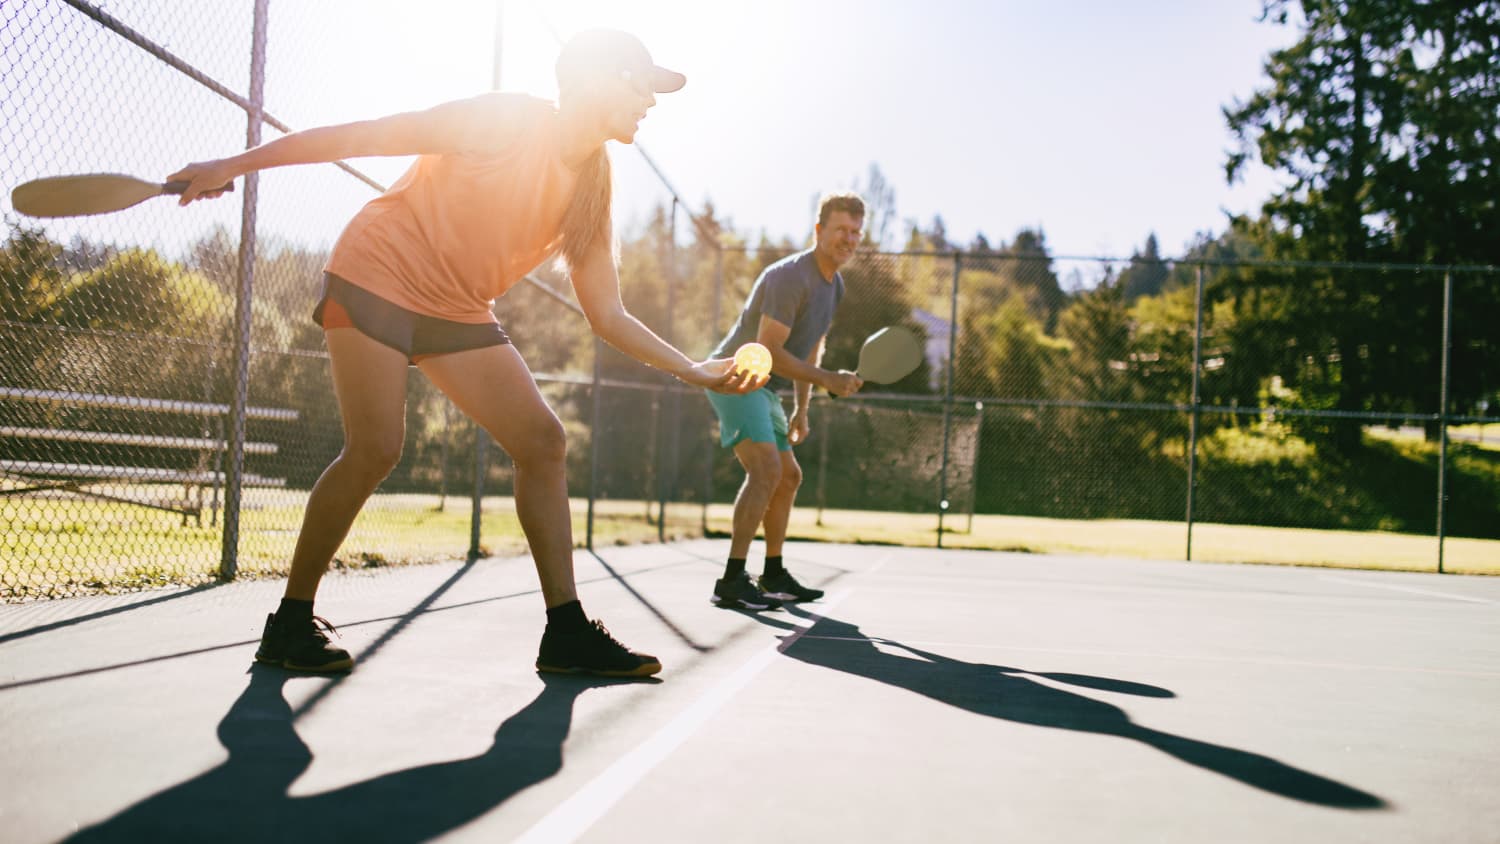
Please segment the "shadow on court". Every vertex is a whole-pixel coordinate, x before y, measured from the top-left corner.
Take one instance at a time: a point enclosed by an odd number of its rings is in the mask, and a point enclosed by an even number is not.
[[[152,796],[101,823],[65,839],[70,842],[132,842],[160,840],[240,842],[301,841],[427,841],[478,818],[517,793],[558,773],[562,766],[562,746],[569,733],[575,701],[588,689],[640,681],[603,680],[540,674],[545,686],[535,699],[500,724],[488,749],[476,756],[401,770],[318,794],[293,797],[287,791],[311,764],[314,756],[295,731],[295,717],[282,688],[294,675],[277,668],[255,665],[249,671],[249,684],[219,723],[217,735],[230,757],[216,768]]]
[[[891,640],[869,637],[853,624],[789,607],[795,614],[818,620],[806,634],[781,646],[783,655],[808,663],[885,683],[976,714],[1023,724],[1124,738],[1140,742],[1191,765],[1283,797],[1328,807],[1363,810],[1388,808],[1380,797],[1263,755],[1159,731],[1134,723],[1126,712],[1116,706],[1033,679],[1042,677],[1057,683],[1096,690],[1160,698],[1175,697],[1168,689],[1121,680],[1078,674],[1033,672],[1015,668],[956,660]],[[757,613],[754,618],[766,625],[794,631],[796,626]],[[877,644],[906,652],[896,656],[878,649]]]

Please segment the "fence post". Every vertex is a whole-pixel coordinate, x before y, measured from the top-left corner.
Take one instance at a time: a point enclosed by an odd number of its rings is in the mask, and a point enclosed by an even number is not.
[[[952,405],[954,393],[954,378],[956,355],[958,292],[961,270],[961,253],[955,251],[953,255],[953,269],[950,308],[949,350],[947,363],[945,367],[945,394],[943,404],[943,437],[938,512],[937,547],[942,548],[945,514],[949,507],[947,496],[947,481]]]
[[[467,562],[473,562],[481,557],[480,541],[482,514],[482,502],[487,470],[487,454],[489,434],[484,428],[476,423],[475,427],[474,460],[474,479],[471,497],[471,517],[470,546],[466,556]]]
[[[984,416],[984,405],[982,401],[975,401],[975,408],[976,418],[974,447],[970,469],[970,483],[971,489],[969,501],[967,531],[972,537],[973,533],[973,524],[977,503],[978,469],[980,452],[982,445],[982,432]]]
[[[666,506],[669,498],[675,498],[678,472],[680,465],[678,444],[680,439],[680,412],[681,394],[670,385],[662,388],[665,395],[667,422],[661,434],[665,439],[658,453],[660,463],[658,474],[658,540],[665,543]],[[674,195],[670,212],[665,267],[667,290],[663,339],[669,343],[675,343],[674,319],[678,281],[675,227],[679,202]]]
[[[597,499],[601,429],[601,407],[602,393],[600,360],[603,341],[595,335],[593,346],[594,350],[592,372],[591,397],[590,450],[590,470],[586,526],[586,546],[590,551],[594,550],[594,536],[595,504]]]
[[[1200,398],[1201,350],[1204,287],[1204,267],[1201,263],[1196,267],[1195,298],[1195,323],[1190,402],[1189,439],[1187,451],[1186,538],[1185,560],[1192,561],[1192,534],[1194,522],[1196,475],[1196,452]]]
[[[504,12],[505,0],[496,0],[495,7],[494,43],[492,61],[491,90],[499,90],[501,86],[502,74],[502,61],[504,42]]]
[[[713,472],[716,447],[711,436],[707,440],[707,447],[704,465],[704,483],[701,524],[701,531],[706,537],[708,530],[708,519],[709,506],[713,493]],[[715,241],[714,245],[716,252],[713,310],[710,322],[711,326],[711,337],[720,337],[719,321],[722,292],[723,246]]]
[[[253,315],[252,300],[256,246],[256,214],[258,198],[258,173],[252,172],[244,176],[233,355],[233,380],[230,398],[225,467],[224,529],[221,548],[220,580],[232,580],[236,577],[248,395],[248,376],[251,330]],[[246,149],[260,145],[263,119],[268,0],[255,0],[253,11],[250,71],[249,110],[247,122]]]
[[[819,456],[819,468],[817,492],[817,510],[816,525],[822,528],[824,511],[826,504],[826,481],[828,474],[828,445],[832,438],[831,427],[831,407],[828,401],[820,402],[821,414]]]
[[[652,388],[648,443],[648,453],[644,468],[646,473],[645,483],[642,491],[646,523],[651,525],[653,509],[657,503],[658,497],[657,492],[660,487],[660,430],[659,421],[661,401],[660,384]]]
[[[1448,456],[1449,392],[1449,375],[1451,340],[1452,275],[1451,269],[1444,272],[1444,296],[1439,408],[1438,421],[1440,432],[1440,456],[1438,470],[1436,525],[1438,542],[1437,573],[1444,573],[1444,559],[1446,502],[1447,492],[1446,488]]]
[[[449,456],[452,422],[452,402],[443,395],[443,406],[444,410],[443,431],[440,443],[440,461],[439,484],[440,501],[437,508],[437,512],[445,512],[448,487],[448,476]]]

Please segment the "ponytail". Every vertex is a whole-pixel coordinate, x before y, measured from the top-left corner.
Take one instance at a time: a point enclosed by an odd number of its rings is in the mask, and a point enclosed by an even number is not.
[[[570,203],[565,211],[561,222],[559,256],[561,262],[570,272],[580,267],[601,238],[609,237],[612,196],[611,164],[605,147],[601,144],[598,150],[583,163]],[[614,244],[609,243],[611,259],[614,260]]]

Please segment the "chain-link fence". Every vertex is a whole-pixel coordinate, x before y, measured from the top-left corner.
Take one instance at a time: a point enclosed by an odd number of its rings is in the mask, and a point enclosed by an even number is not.
[[[1438,570],[1494,571],[1500,561],[1500,450],[1482,440],[1496,384],[1496,268],[1301,263],[1201,257],[1172,260],[1053,257],[1021,239],[1006,253],[864,253],[844,270],[848,288],[824,365],[853,368],[861,339],[883,325],[904,324],[927,340],[927,362],[884,394],[823,407],[825,439],[802,450],[811,470],[802,502],[830,508],[930,514],[923,540],[952,547],[1075,549],[1100,553],[1225,560],[1373,565]],[[849,523],[877,536],[867,520],[851,515]]]
[[[811,442],[797,450],[805,471],[796,536],[1241,560],[1341,561],[1439,568],[1448,537],[1463,537],[1465,555],[1497,557],[1497,466],[1483,427],[1494,392],[1495,273],[1469,268],[1316,266],[1196,259],[1150,263],[1052,258],[1018,249],[1005,254],[864,253],[844,270],[848,286],[824,365],[852,368],[862,339],[883,325],[906,324],[926,339],[925,362],[903,381],[847,400],[817,402]],[[343,223],[398,171],[378,160],[373,175],[336,165],[265,171],[224,200],[179,209],[160,199],[114,215],[42,221],[21,217],[0,197],[6,232],[0,251],[0,592],[7,600],[285,572],[310,487],[343,445],[319,328],[309,320],[326,252]],[[398,72],[419,78],[420,101],[380,101],[385,113],[488,89],[488,60],[442,67],[367,50],[333,62],[326,43],[396,30],[400,9],[352,9],[351,4],[207,4],[6,0],[0,19],[0,180],[7,187],[40,175],[107,170],[155,175],[293,128],[355,117],[362,92]],[[577,542],[592,545],[724,532],[742,472],[718,443],[708,402],[598,345],[565,293],[566,281],[543,270],[496,306],[568,431]],[[363,568],[524,549],[511,505],[509,462],[420,375],[411,374],[403,458],[358,519],[335,564]],[[650,160],[616,152],[617,175],[635,185],[657,180],[659,215],[633,223],[621,257],[622,291],[632,312],[692,355],[703,356],[730,324],[759,271],[787,250],[742,248],[712,220],[690,216]],[[1290,533],[1237,534],[1236,526],[1356,531],[1391,543],[1347,553],[1348,533],[1326,533],[1335,550],[1278,550]],[[475,41],[454,55],[488,56],[490,33],[470,26],[447,36]],[[1309,297],[1325,309],[1282,307]]]

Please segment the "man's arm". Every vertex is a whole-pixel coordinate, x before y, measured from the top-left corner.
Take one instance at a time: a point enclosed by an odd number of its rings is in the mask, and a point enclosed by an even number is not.
[[[799,411],[806,413],[810,408],[811,390],[812,386],[811,382],[803,380],[794,380],[794,415]],[[826,348],[826,334],[821,336],[806,361],[816,367],[821,368],[821,361]]]
[[[840,396],[850,396],[862,386],[862,381],[854,373],[842,371],[832,372],[798,357],[785,349],[784,345],[790,334],[791,327],[769,316],[762,314],[757,332],[757,340],[772,353],[772,371],[799,384],[809,390],[813,384]]]

